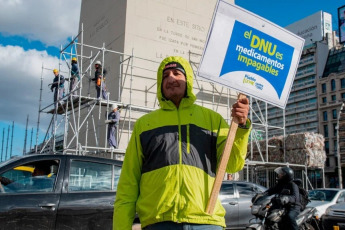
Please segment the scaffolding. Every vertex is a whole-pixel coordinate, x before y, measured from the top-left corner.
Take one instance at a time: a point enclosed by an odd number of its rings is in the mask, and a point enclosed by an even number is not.
[[[125,149],[130,138],[134,123],[141,116],[159,107],[156,91],[156,72],[159,62],[139,57],[134,55],[134,50],[129,54],[106,49],[104,42],[102,47],[91,46],[83,42],[83,24],[79,33],[66,47],[60,49],[59,71],[62,63],[68,67],[68,78],[71,78],[70,61],[75,56],[78,60],[80,81],[77,88],[67,94],[61,99],[41,109],[42,99],[43,72],[48,69],[42,66],[40,100],[37,127],[36,146],[35,153],[43,153],[45,148],[51,148],[52,153],[87,155],[93,155],[119,159],[123,159]],[[268,162],[268,148],[275,148],[268,145],[268,132],[273,129],[279,129],[285,137],[285,110],[283,110],[284,121],[282,126],[273,126],[268,124],[267,103],[264,103],[264,109],[260,109],[263,104],[250,96],[250,119],[256,116],[260,122],[254,123],[250,137],[251,141],[250,150],[243,172],[242,179],[253,181],[268,187],[273,180],[269,179],[274,167],[285,165],[301,169],[300,176],[306,185],[313,186],[308,177],[308,165],[290,164],[286,162]],[[230,106],[238,99],[236,93],[228,88],[194,77],[194,91],[196,91],[197,99],[196,103],[209,108],[220,113],[229,124],[231,120]],[[108,87],[109,93],[107,99],[97,98],[92,94],[92,67],[96,60],[101,60],[103,68],[115,69],[116,75],[113,70],[111,82],[117,87]],[[103,123],[106,118],[101,114],[108,114],[112,104],[120,105],[121,117],[118,127],[117,139],[120,148],[114,149],[107,146],[107,124]],[[38,151],[38,134],[40,122],[40,113],[53,114],[42,145]],[[253,161],[253,143],[260,149],[258,140],[261,132],[265,133],[266,147],[266,157],[260,151],[261,161]],[[189,51],[188,57],[195,76],[198,68],[201,55]],[[57,133],[59,129],[63,130],[63,146],[59,149],[55,147]],[[258,170],[263,170],[266,178],[264,182],[254,178]],[[115,56],[115,63],[108,61],[111,55]],[[258,109],[259,115],[253,109],[254,105]],[[140,82],[145,82],[144,90]],[[283,147],[285,160],[285,147]],[[138,81],[137,85],[132,83]]]
[[[42,108],[42,98],[43,76],[45,71],[52,69],[46,68],[42,65],[41,80],[41,84],[37,130],[35,153],[43,153],[48,147],[52,153],[75,154],[79,154],[83,155],[96,154],[103,156],[108,153],[111,153],[111,157],[116,156],[120,156],[124,154],[126,148],[112,149],[107,146],[107,138],[102,138],[101,130],[105,131],[103,137],[107,137],[107,128],[105,127],[103,113],[108,113],[111,104],[115,104],[119,105],[122,112],[120,123],[118,129],[118,142],[125,143],[124,146],[128,143],[134,122],[142,115],[158,108],[158,101],[156,95],[156,77],[152,78],[156,73],[159,62],[135,56],[132,49],[132,54],[127,54],[107,49],[104,44],[100,47],[91,46],[83,43],[83,29],[66,47],[60,49],[60,59],[59,68],[64,63],[70,70],[69,60],[73,57],[77,57],[80,71],[80,80],[78,86],[74,91],[77,91],[77,97],[73,91],[69,92],[62,98]],[[110,96],[105,100],[92,96],[91,87],[92,66],[96,60],[101,59],[103,66],[106,66],[106,60],[105,56],[110,53],[118,56],[118,77],[115,77],[118,81],[116,93],[116,100],[110,100]],[[222,109],[226,111],[226,120],[230,121],[230,116],[229,109],[231,102],[230,98],[231,94],[229,89],[227,89],[227,98],[222,95],[225,90],[207,82],[211,87],[211,91],[205,90],[199,82],[202,80],[195,79],[200,93],[200,103],[204,105],[208,104],[213,110],[218,111]],[[40,123],[40,113],[53,114],[43,141],[43,145],[38,151],[38,134]],[[145,81],[152,81],[151,85],[147,86],[143,89],[134,88],[132,83],[139,78]],[[62,129],[64,134],[64,141],[61,150],[55,147],[57,132]],[[143,96],[141,99],[142,103],[136,103],[134,98],[139,91]],[[134,69],[141,72],[146,72],[147,76],[138,74],[132,70]],[[81,131],[83,127],[86,131],[83,136],[84,140],[81,142]],[[91,138],[96,145],[89,145]],[[71,78],[71,72],[67,71],[68,77],[67,79]],[[89,54],[86,56],[85,48],[89,49]],[[233,95],[232,101],[236,97]],[[212,101],[208,100],[212,96]]]

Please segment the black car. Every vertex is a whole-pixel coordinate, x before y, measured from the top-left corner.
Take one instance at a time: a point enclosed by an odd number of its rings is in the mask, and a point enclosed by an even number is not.
[[[118,180],[121,170],[122,162],[120,161],[102,158],[72,155],[33,155],[11,159],[0,164],[0,204],[0,229],[84,229],[112,229],[112,224],[113,208]],[[38,168],[43,166],[46,170],[45,175],[37,175]]]
[[[222,204],[226,211],[225,219],[226,223],[226,229],[243,229],[249,225],[250,220],[255,218],[251,213],[251,207],[252,203],[250,199],[258,193],[261,193],[267,190],[264,186],[258,185],[254,183],[243,181],[223,181],[220,191],[219,198]]]

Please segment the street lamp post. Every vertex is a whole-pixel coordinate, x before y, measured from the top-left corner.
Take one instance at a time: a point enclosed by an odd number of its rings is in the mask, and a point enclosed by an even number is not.
[[[342,175],[341,163],[340,152],[340,146],[339,142],[340,138],[339,131],[340,126],[339,122],[341,117],[342,111],[344,108],[344,104],[343,102],[339,112],[337,122],[337,153],[338,170],[339,184],[339,188],[341,189],[343,188]]]

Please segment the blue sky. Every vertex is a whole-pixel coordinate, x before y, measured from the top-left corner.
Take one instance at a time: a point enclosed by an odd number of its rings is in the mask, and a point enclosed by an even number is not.
[[[8,130],[14,120],[15,125],[12,155],[22,155],[23,150],[26,119],[29,114],[28,134],[26,147],[29,148],[31,139],[31,130],[34,129],[32,146],[36,143],[36,134],[41,75],[43,79],[43,96],[42,107],[52,103],[52,95],[47,86],[53,79],[52,69],[58,68],[60,45],[65,46],[78,32],[79,19],[81,0],[0,0],[0,69],[2,82],[0,86],[1,95],[0,100],[0,156],[2,147],[3,132],[5,128],[3,159],[6,151]],[[337,30],[337,8],[345,3],[338,0],[291,0],[287,1],[279,0],[235,0],[236,4],[283,27],[317,12],[322,10],[333,15],[333,30]],[[39,144],[43,137],[52,115],[41,114],[39,138]],[[8,147],[8,158],[10,153],[10,138]]]

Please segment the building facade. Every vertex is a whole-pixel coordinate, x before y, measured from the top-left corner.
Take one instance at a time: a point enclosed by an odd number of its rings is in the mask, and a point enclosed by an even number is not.
[[[338,120],[343,112],[341,110],[342,106],[345,101],[345,47],[338,46],[330,50],[325,70],[318,83],[318,100],[319,114],[318,112],[319,120],[319,132],[323,134],[325,138],[325,150],[327,155],[327,159],[325,165],[325,171],[328,183],[332,187],[336,187],[339,185],[338,178],[339,178],[338,171],[339,164],[338,163],[338,153],[340,154],[340,164],[344,172],[345,160],[345,152],[341,152],[342,148],[338,150],[338,139],[339,137],[340,141],[344,141],[344,133],[341,131],[338,138],[338,129],[340,131],[340,127],[339,122],[344,122],[344,120]]]

